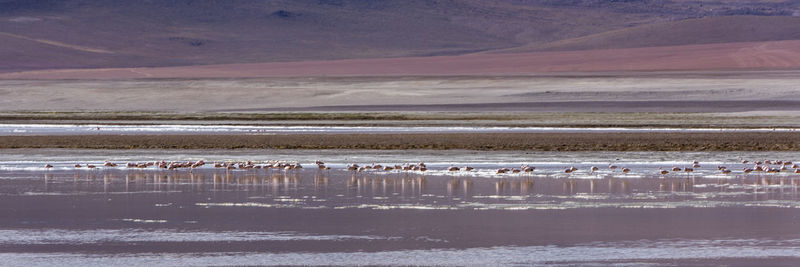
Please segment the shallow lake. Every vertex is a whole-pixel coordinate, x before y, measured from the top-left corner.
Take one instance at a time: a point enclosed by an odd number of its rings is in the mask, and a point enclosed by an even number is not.
[[[637,133],[660,132],[685,132],[689,133],[726,132],[794,132],[800,130],[796,128],[691,128],[615,127],[511,127],[489,126],[329,126],[307,125],[214,125],[192,124],[91,124],[0,124],[0,136],[21,135],[78,135],[95,134],[116,135],[123,134],[127,135],[142,134],[304,134],[375,134],[398,133]]]
[[[797,153],[746,152],[544,152],[297,150],[93,150],[27,149],[0,151],[0,255],[8,265],[286,265],[578,265],[607,264],[648,265],[736,263],[751,264],[788,264],[800,259],[800,234],[797,230],[800,178],[790,166],[780,173],[743,173],[743,161],[789,161],[798,157]],[[282,161],[303,164],[303,169],[214,169],[213,162],[250,161],[260,165]],[[193,169],[126,168],[124,162],[196,161],[202,159],[210,164]],[[346,164],[395,166],[425,162],[429,171],[346,171]],[[530,173],[495,174],[498,168],[520,168],[523,163],[537,168]],[[658,169],[689,168],[696,160],[700,166],[692,172],[677,171],[662,175]],[[472,171],[446,171],[449,166],[472,166]],[[330,170],[319,170],[314,161],[325,161]],[[96,169],[74,168],[75,164],[96,164]],[[105,161],[119,163],[119,167],[103,167]],[[733,171],[723,175],[718,165]],[[565,173],[566,167],[576,167],[575,172]],[[632,171],[621,173],[622,166]]]

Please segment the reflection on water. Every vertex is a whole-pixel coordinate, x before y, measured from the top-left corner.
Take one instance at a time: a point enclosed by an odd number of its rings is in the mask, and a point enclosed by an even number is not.
[[[99,167],[93,170],[72,168],[73,161],[62,155],[39,158],[10,155],[0,162],[0,244],[0,255],[7,264],[59,265],[68,264],[95,265],[276,265],[288,263],[303,265],[338,265],[427,264],[443,265],[630,264],[702,264],[719,260],[757,265],[794,262],[800,254],[800,238],[795,221],[800,214],[798,195],[800,176],[790,172],[741,172],[740,155],[720,153],[708,158],[670,154],[624,154],[611,162],[632,169],[627,173],[605,167],[607,154],[539,154],[539,160],[506,161],[525,156],[487,153],[482,156],[504,159],[493,161],[463,155],[437,161],[416,154],[402,160],[407,163],[428,160],[429,171],[346,171],[346,160],[338,158],[330,161],[331,169],[229,169],[209,167],[173,170],[151,168]],[[659,173],[657,168],[684,167],[698,158],[705,166],[690,172]],[[524,163],[537,166],[534,172],[496,174],[497,168],[516,167]],[[82,163],[102,164],[106,157],[77,155]],[[445,171],[450,166],[474,166],[474,171]],[[734,172],[724,174],[712,166],[725,164]],[[391,164],[377,156],[360,161]],[[303,160],[318,159],[320,155],[303,155]],[[566,166],[575,166],[577,171],[564,173]],[[41,168],[45,162],[54,164],[54,169]],[[594,172],[590,166],[604,166]]]
[[[218,232],[196,231],[156,230],[127,229],[123,230],[102,229],[98,230],[79,230],[47,229],[34,231],[28,230],[12,229],[14,230],[0,230],[0,244],[8,245],[19,244],[86,244],[116,242],[205,242],[254,241],[267,240],[271,241],[294,240],[334,240],[357,239],[378,239],[382,237],[339,235],[312,235],[289,232],[240,232],[228,231]],[[55,235],[59,238],[54,239]]]
[[[571,247],[543,246],[474,248],[462,250],[449,250],[445,249],[372,252],[321,253],[210,253],[188,257],[182,254],[168,253],[137,255],[128,254],[93,256],[79,256],[68,254],[53,255],[66,265],[97,266],[146,263],[153,266],[172,266],[176,261],[189,266],[206,265],[213,263],[224,263],[228,265],[285,265],[289,263],[296,265],[352,265],[365,266],[396,265],[477,266],[513,265],[520,266],[673,266],[680,263],[693,266],[726,266],[730,265],[757,266],[771,265],[792,266],[797,262],[793,260],[800,251],[800,245],[797,239],[776,245],[758,240],[660,240],[658,241],[640,241],[635,244],[616,243],[599,246],[588,244]],[[52,261],[37,254],[23,253],[3,254],[5,262],[11,265],[52,265]],[[727,255],[739,255],[740,258],[725,261]],[[651,257],[662,261],[648,261]],[[747,262],[741,259],[754,259]]]
[[[363,173],[334,170],[248,170],[236,171],[213,169],[171,171],[111,170],[96,171],[53,171],[8,173],[7,175],[34,177],[38,175],[41,182],[27,185],[22,195],[53,194],[84,194],[167,193],[221,196],[233,194],[251,202],[296,208],[348,208],[357,207],[388,208],[398,207],[468,209],[494,209],[547,208],[560,209],[572,207],[603,206],[629,206],[633,203],[644,204],[650,202],[658,204],[648,207],[664,207],[687,206],[706,207],[722,205],[781,205],[789,207],[800,207],[797,201],[800,176],[768,174],[741,174],[722,177],[702,175],[653,176],[642,178],[626,178],[611,173],[590,178],[575,178],[556,176],[512,175],[502,178],[486,178],[470,176],[400,172],[379,172]],[[7,193],[18,189],[11,185],[0,183],[0,190]],[[203,201],[197,205],[216,205],[220,204]]]

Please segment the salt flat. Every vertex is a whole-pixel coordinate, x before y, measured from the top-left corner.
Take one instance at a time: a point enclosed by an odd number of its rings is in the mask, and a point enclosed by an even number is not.
[[[484,75],[470,76],[315,77],[150,79],[74,80],[0,80],[0,111],[149,111],[194,112],[359,111],[435,111],[604,112],[729,112],[795,111],[799,108],[793,101],[800,101],[800,71],[779,71],[656,72],[566,73],[545,75],[501,76]]]

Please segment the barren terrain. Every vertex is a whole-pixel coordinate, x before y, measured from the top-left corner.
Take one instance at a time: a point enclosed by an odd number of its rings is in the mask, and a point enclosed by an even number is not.
[[[30,2],[15,0],[0,0],[0,57],[0,118],[5,122],[141,122],[293,124],[426,125],[444,124],[481,125],[731,127],[796,127],[800,111],[800,16],[793,1],[724,1],[700,3],[680,0],[660,2],[620,1],[412,1],[401,3],[348,0],[338,1],[204,2],[182,1],[109,4],[82,0]]]
[[[264,77],[364,76],[455,75],[527,75],[552,72],[646,71],[683,70],[755,70],[800,69],[800,41],[773,41],[655,47],[578,51],[538,52],[502,54],[476,54],[453,56],[414,57],[379,59],[365,59],[271,63],[231,64],[173,67],[141,68],[66,69],[31,71],[0,74],[0,79],[99,79],[166,78],[241,78]]]
[[[506,76],[485,75],[463,76],[316,77],[284,77],[228,79],[124,79],[78,80],[0,80],[0,110],[5,111],[115,111],[184,112],[273,112],[292,111],[377,112],[413,112],[420,111],[443,112],[730,112],[797,111],[799,106],[793,101],[800,101],[800,73],[796,71],[720,71],[716,72],[644,72],[566,73],[546,75]]]
[[[631,48],[640,47],[674,46],[692,44],[706,44],[763,41],[792,40],[800,39],[800,17],[777,16],[773,17],[747,16],[728,16],[724,17],[711,17],[647,24],[598,33],[546,43],[534,43],[513,48],[488,52],[497,53],[515,53],[535,51],[553,51]]]
[[[191,0],[158,1],[24,0],[0,0],[0,72],[49,69],[184,66],[218,64],[303,61],[343,59],[442,56],[511,49],[522,51],[603,49],[719,43],[789,40],[800,38],[797,0],[759,1],[755,0],[721,1],[672,0],[668,1],[608,1],[586,0],[560,1],[541,0],[527,1],[505,0],[422,0],[393,2],[354,0],[195,1]]]

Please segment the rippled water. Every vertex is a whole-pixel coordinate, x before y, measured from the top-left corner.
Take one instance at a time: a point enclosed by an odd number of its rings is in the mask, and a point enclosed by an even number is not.
[[[551,265],[651,265],[737,263],[747,265],[786,264],[799,260],[800,244],[796,220],[800,214],[798,192],[800,177],[789,169],[779,173],[743,173],[741,160],[793,160],[797,153],[737,152],[692,153],[680,152],[615,153],[607,152],[565,152],[385,151],[177,150],[161,151],[50,150],[0,150],[0,240],[0,256],[8,265],[286,265]],[[122,167],[102,167],[103,162],[186,161],[202,159],[210,161],[282,161],[303,163],[304,169],[287,171],[275,169],[225,170],[208,165],[192,170],[134,169]],[[349,163],[388,165],[427,162],[429,172],[384,171],[351,172],[344,169]],[[497,167],[519,168],[522,163],[537,167],[533,173],[495,174]],[[657,168],[688,167],[696,160],[703,166],[691,173],[677,172],[661,175]],[[446,172],[450,166],[475,166],[475,171]],[[332,170],[313,169],[315,160],[324,160]],[[74,163],[99,165],[93,170],[72,168]],[[628,174],[608,168],[609,164],[632,169]],[[716,169],[721,164],[734,171],[726,175]],[[579,168],[574,173],[563,173],[567,166]]]

